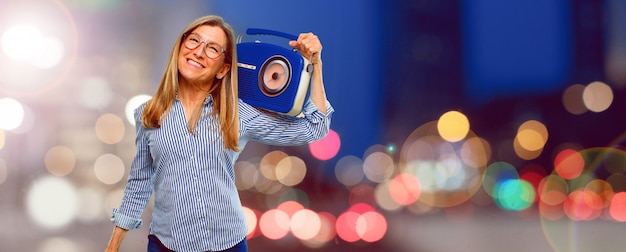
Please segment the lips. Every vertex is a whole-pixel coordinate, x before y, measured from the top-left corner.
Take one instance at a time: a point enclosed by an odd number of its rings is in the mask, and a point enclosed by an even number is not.
[[[205,66],[198,62],[192,59],[187,59],[188,64],[189,64],[196,67],[201,68],[205,68]]]

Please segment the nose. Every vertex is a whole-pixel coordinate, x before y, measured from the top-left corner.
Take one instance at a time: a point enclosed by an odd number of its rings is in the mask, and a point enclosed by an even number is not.
[[[200,43],[193,51],[193,52],[196,56],[200,58],[204,56],[204,54],[205,42],[200,42]]]

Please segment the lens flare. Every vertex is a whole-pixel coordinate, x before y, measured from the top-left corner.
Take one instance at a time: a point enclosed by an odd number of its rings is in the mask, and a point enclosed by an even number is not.
[[[25,61],[34,58],[40,51],[43,46],[43,37],[40,30],[35,26],[28,24],[20,24],[11,27],[5,31],[0,39],[2,50],[8,56],[19,61]]]

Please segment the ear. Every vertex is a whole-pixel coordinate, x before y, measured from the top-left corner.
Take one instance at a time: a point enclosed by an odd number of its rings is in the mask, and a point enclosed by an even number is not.
[[[220,70],[216,75],[216,78],[219,79],[223,79],[229,71],[231,66],[230,64],[224,64],[222,68]]]

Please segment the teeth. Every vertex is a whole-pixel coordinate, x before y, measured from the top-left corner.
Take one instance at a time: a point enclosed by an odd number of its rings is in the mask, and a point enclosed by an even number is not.
[[[199,63],[190,59],[189,58],[188,63],[189,63],[193,65],[198,67],[203,68],[203,66]]]

